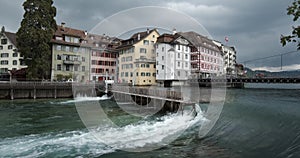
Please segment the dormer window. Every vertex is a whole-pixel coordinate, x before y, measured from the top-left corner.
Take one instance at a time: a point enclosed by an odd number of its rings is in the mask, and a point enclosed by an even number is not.
[[[58,40],[63,40],[63,38],[58,36],[56,36],[55,39]]]
[[[79,43],[79,38],[74,38],[74,43]]]
[[[65,41],[67,42],[71,42],[71,38],[69,36],[65,36]]]
[[[7,39],[1,39],[1,44],[7,44]]]
[[[99,47],[99,44],[97,43],[94,44],[96,45],[94,46]]]

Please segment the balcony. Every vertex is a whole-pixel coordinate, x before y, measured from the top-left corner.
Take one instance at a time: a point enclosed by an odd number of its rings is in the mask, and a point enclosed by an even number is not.
[[[68,60],[63,60],[63,63],[66,65],[79,65],[82,63],[80,61]]]

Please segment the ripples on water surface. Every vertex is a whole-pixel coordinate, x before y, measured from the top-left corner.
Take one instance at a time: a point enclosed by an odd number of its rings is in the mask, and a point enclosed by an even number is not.
[[[92,100],[98,100],[107,111],[113,120],[122,126],[116,129],[110,128],[98,131],[103,136],[109,138],[111,146],[108,146],[96,140],[94,136],[84,127],[76,111],[74,101],[70,100],[28,100],[0,101],[0,157],[76,157],[80,156],[87,157],[202,157],[283,157],[288,157],[295,158],[300,157],[300,90],[283,90],[247,89],[245,90],[228,90],[225,104],[220,118],[214,128],[206,137],[199,139],[197,136],[198,128],[205,119],[201,114],[194,118],[187,114],[185,116],[175,115],[170,115],[162,117],[153,117],[140,120],[140,118],[127,115],[111,101],[100,98],[88,98]],[[169,134],[186,126],[186,123],[190,125],[188,130],[174,142],[159,149],[153,151],[138,153],[134,153],[117,150],[117,148],[122,147],[134,148],[138,146],[142,146],[148,143],[158,142]],[[151,135],[142,134],[146,131],[152,131]],[[127,135],[120,135],[123,131]],[[176,121],[172,125],[167,124]]]

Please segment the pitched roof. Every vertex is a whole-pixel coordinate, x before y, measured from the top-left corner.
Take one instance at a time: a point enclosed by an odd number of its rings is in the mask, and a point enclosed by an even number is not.
[[[129,39],[123,40],[122,39],[122,44],[118,47],[117,48],[117,49],[129,47],[133,47],[133,45],[139,42],[145,38],[150,34],[155,31],[158,33],[156,29],[151,29],[153,30],[149,30],[142,32],[138,32],[132,35]]]
[[[64,35],[68,35],[77,37],[81,38],[85,38],[85,31],[76,29],[63,26],[59,25],[57,25],[57,29],[54,34],[55,36],[59,36],[62,37]]]
[[[186,38],[179,34],[178,33],[174,34],[168,34],[166,33],[158,37],[156,42],[159,43],[165,43],[174,44],[178,42],[176,40],[179,38],[183,38],[187,40]]]
[[[4,32],[4,33],[7,37],[12,43],[13,45],[17,47],[16,34],[14,33],[8,32]]]
[[[182,35],[182,36],[188,40],[196,47],[204,47],[208,49],[215,50],[213,51],[218,51],[218,52],[220,51],[217,46],[217,45],[214,44],[212,40],[204,36],[192,31],[188,32],[179,32],[178,34]],[[214,47],[209,47],[212,46]]]

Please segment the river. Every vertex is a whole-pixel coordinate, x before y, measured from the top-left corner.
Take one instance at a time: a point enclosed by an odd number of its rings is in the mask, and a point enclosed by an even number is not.
[[[70,99],[42,100],[0,100],[0,157],[103,157],[107,158],[126,157],[197,157],[208,158],[213,157],[254,158],[276,158],[296,158],[300,157],[300,89],[262,89],[256,87],[252,89],[233,89],[227,90],[225,103],[219,119],[211,131],[204,138],[198,138],[197,135],[199,128],[205,119],[200,110],[196,117],[188,115],[190,113],[178,114],[171,114],[164,116],[154,116],[142,119],[138,117],[129,115],[125,113],[111,100],[104,98],[96,98],[101,105],[106,111],[111,120],[118,124],[120,127],[103,129],[98,131],[108,142],[101,143],[90,131],[86,129],[79,116],[74,105],[76,101]],[[173,142],[153,151],[139,152],[130,152],[118,149],[123,147],[133,149],[142,147],[152,143],[159,143],[161,135],[166,136],[176,130],[181,129],[184,124],[189,124],[188,128]],[[167,123],[176,121],[176,124],[171,125]],[[197,106],[198,109],[204,105]],[[153,133],[150,135],[146,133]]]

